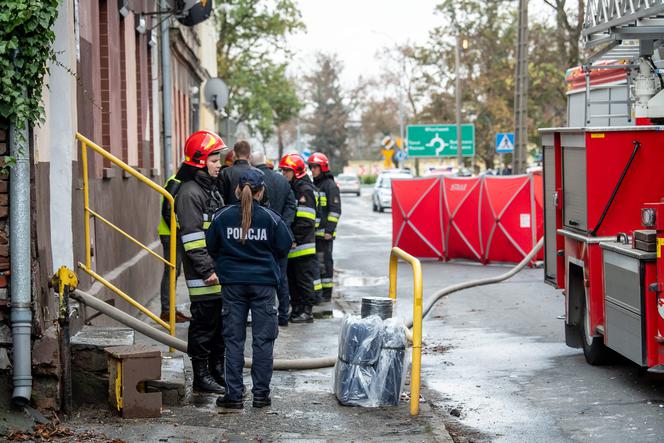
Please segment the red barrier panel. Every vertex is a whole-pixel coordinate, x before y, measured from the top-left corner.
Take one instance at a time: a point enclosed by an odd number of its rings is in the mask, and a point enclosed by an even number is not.
[[[518,262],[522,260],[534,246],[539,238],[537,228],[541,224],[542,214],[541,206],[538,214],[538,207],[533,176],[508,176],[506,177],[485,177],[482,188],[482,197],[480,205],[482,241],[484,246],[483,261]]]
[[[398,246],[412,255],[423,258],[433,258],[444,259],[444,254],[442,246],[441,207],[440,187],[438,178],[424,178],[420,179],[392,179],[392,186],[393,246]]]
[[[444,211],[443,216],[445,255],[446,259],[455,258],[464,258],[472,260],[482,261],[482,246],[479,225],[479,207],[481,183],[481,178],[469,178],[441,177],[441,184],[443,191],[443,203]]]
[[[543,184],[541,175],[470,178],[449,177],[397,180],[392,181],[393,244],[418,257],[444,260],[455,259],[468,259],[485,263],[492,262],[519,262],[534,246],[543,233]],[[542,259],[541,251],[536,259]]]

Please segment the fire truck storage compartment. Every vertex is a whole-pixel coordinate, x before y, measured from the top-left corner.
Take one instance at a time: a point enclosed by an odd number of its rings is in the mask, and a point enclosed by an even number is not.
[[[544,213],[545,235],[545,280],[555,283],[557,278],[556,269],[557,265],[556,214],[556,204],[555,200],[556,184],[555,155],[555,134],[551,132],[542,134],[543,169],[544,187]]]
[[[563,225],[573,229],[585,232],[588,230],[587,210],[586,149],[585,136],[586,134],[584,130],[577,132],[566,132],[561,134],[561,139],[563,170]]]
[[[613,242],[600,242],[603,254],[605,317],[605,344],[609,347],[638,364],[643,366],[647,365],[647,359],[645,341],[646,320],[645,297],[647,293],[645,286],[645,267],[647,262],[655,262],[657,255],[653,252],[647,252],[634,249],[629,245]]]
[[[640,210],[645,202],[658,201],[664,196],[664,175],[661,171],[661,166],[664,162],[664,126],[557,128],[552,132],[559,132],[562,158],[562,228],[586,235],[601,236],[614,236],[620,232],[630,232],[641,227]]]

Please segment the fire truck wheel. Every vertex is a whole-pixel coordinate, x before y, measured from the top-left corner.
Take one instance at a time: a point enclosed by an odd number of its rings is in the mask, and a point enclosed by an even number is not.
[[[593,337],[590,330],[589,320],[589,316],[587,312],[585,297],[581,297],[581,317],[582,321],[579,323],[580,329],[579,333],[580,333],[584,355],[587,362],[592,365],[601,365],[606,363],[608,359],[609,349],[603,344],[603,337]]]

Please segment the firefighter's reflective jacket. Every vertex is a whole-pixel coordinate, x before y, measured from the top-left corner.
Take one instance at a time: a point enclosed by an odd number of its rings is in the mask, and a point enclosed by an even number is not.
[[[158,227],[158,234],[161,236],[166,236],[170,235],[170,203],[162,197],[161,198],[161,216],[160,221]],[[176,175],[173,175],[167,179],[164,185],[165,190],[169,192],[174,198],[178,191],[181,184],[180,180],[176,178]]]
[[[207,252],[205,235],[205,231],[210,225],[214,213],[223,206],[223,200],[217,188],[216,179],[201,170],[197,172],[193,179],[182,183],[176,197],[175,203],[176,213],[179,225],[179,233],[184,251],[182,261],[189,294],[192,300],[200,301],[221,298],[221,285],[206,285],[204,280],[211,276],[214,271],[214,262]]]
[[[316,229],[316,237],[322,238],[326,234],[330,234],[334,239],[336,236],[336,230],[341,214],[341,201],[339,188],[335,182],[332,174],[328,172],[324,172],[316,178],[315,177],[314,182],[319,192],[320,222]]]
[[[315,227],[317,215],[317,200],[315,187],[307,175],[299,179],[292,179],[291,184],[297,202],[296,215],[291,227],[294,239],[297,246],[289,252],[288,258],[294,258],[316,254],[315,237]]]

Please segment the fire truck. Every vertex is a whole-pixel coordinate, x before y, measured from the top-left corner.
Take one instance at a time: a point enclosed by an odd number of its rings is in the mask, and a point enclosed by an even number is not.
[[[583,35],[588,56],[584,65],[567,72],[568,98],[567,127],[540,129],[544,165],[545,281],[563,290],[565,307],[565,341],[568,346],[582,348],[587,362],[594,365],[607,362],[614,351],[652,372],[664,372],[664,234],[664,0],[588,0]]]

